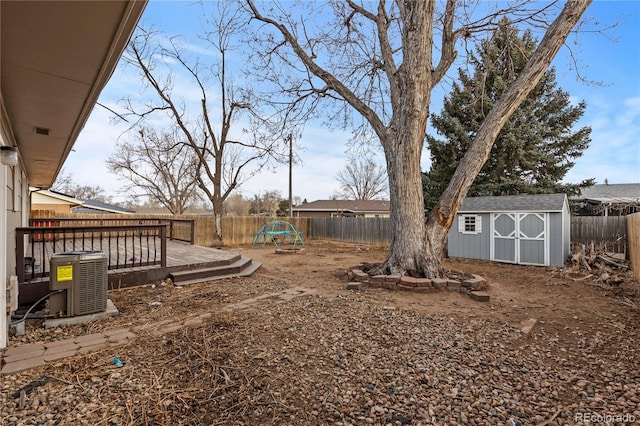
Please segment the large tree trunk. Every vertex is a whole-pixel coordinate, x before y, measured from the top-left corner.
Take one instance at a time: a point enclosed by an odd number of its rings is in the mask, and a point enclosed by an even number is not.
[[[425,263],[424,252],[424,227],[423,198],[420,169],[420,156],[415,155],[416,150],[421,150],[422,146],[414,141],[419,140],[406,134],[401,134],[397,136],[402,139],[385,144],[385,150],[389,183],[392,235],[390,254],[383,267],[385,273],[418,275],[422,270]]]
[[[433,79],[431,72],[432,50],[433,17],[435,2],[431,1],[403,2],[401,6],[404,21],[403,44],[413,49],[406,49],[402,65],[397,71],[397,82],[392,91],[392,98],[394,113],[391,124],[381,138],[381,142],[384,148],[388,174],[392,225],[392,239],[389,256],[382,267],[383,272],[416,276],[442,277],[442,269],[439,254],[425,237],[425,218],[420,161],[424,143]]]

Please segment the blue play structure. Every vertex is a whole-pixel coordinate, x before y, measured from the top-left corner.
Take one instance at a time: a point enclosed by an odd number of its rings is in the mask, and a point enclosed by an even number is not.
[[[267,244],[274,244],[278,247],[284,243],[289,243],[292,245],[304,245],[305,243],[302,233],[291,223],[283,221],[266,222],[265,224],[256,235],[253,242],[254,246],[259,244],[264,247]]]

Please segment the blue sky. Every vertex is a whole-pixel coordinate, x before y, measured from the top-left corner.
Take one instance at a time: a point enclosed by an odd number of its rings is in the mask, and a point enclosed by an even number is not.
[[[600,34],[580,34],[579,45],[573,46],[581,72],[588,80],[602,82],[598,85],[590,85],[577,80],[567,48],[560,51],[554,63],[559,87],[568,92],[577,102],[584,100],[588,107],[578,126],[592,126],[592,143],[565,178],[565,182],[575,182],[594,177],[598,183],[623,183],[640,182],[640,1],[620,1],[596,0],[587,11],[586,15],[607,23],[619,22],[618,26],[607,33],[607,37]],[[336,174],[345,166],[347,159],[345,144],[349,136],[348,132],[330,130],[310,122],[297,144],[304,148],[298,153],[303,163],[294,167],[293,194],[307,200],[326,199],[339,190]],[[71,172],[76,183],[102,186],[117,201],[125,201],[126,194],[117,193],[121,185],[116,176],[108,172],[105,163],[124,127],[110,119],[112,114],[97,105],[88,121],[65,165],[65,171]],[[190,34],[200,29],[199,17],[200,8],[187,1],[164,1],[150,0],[142,19],[143,24],[149,24],[170,34]],[[273,171],[265,171],[245,182],[240,191],[246,198],[265,191],[279,190],[284,198],[288,196],[288,166],[282,166]],[[100,102],[113,107],[121,97],[136,92],[140,83],[138,77],[119,66],[101,95]],[[442,88],[433,91],[431,111],[440,113],[444,91]],[[425,171],[429,166],[429,156],[426,150],[423,155],[422,167]],[[382,156],[377,161],[383,165]]]

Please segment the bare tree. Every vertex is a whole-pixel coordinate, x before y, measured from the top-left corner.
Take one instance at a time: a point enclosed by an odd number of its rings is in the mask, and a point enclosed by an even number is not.
[[[283,199],[280,191],[276,190],[270,190],[263,193],[260,199],[260,209],[262,214],[268,212],[270,216],[275,216],[278,209],[278,206],[281,200]]]
[[[106,162],[109,170],[118,175],[120,179],[126,182],[121,191],[126,192],[135,191],[158,202],[176,216],[182,214],[197,198],[197,177],[198,157],[190,147],[181,140],[179,131],[175,127],[168,131],[157,131],[152,128],[140,128],[134,142],[118,142],[115,147],[115,152],[110,155]]]
[[[248,216],[251,206],[251,200],[246,199],[240,194],[233,194],[226,199],[224,204],[225,214],[233,216]]]
[[[370,159],[363,160],[351,159],[344,169],[340,170],[336,178],[340,182],[343,197],[348,199],[363,200],[371,200],[383,198],[387,191],[387,177],[385,169],[381,166],[377,165]]]
[[[275,216],[279,207],[280,203],[283,199],[280,191],[276,190],[268,190],[255,195],[251,201],[250,214],[270,216]]]
[[[259,7],[251,0],[246,0],[247,8],[260,25],[255,41],[264,45],[262,59],[265,66],[280,59],[293,70],[301,70],[286,79],[294,100],[306,102],[308,98],[337,100],[343,108],[337,110],[344,115],[353,110],[365,120],[380,141],[386,158],[392,222],[392,240],[389,255],[381,269],[386,272],[439,278],[444,273],[441,265],[444,243],[458,209],[475,177],[487,159],[494,140],[507,119],[535,86],[592,0],[568,0],[558,13],[558,2],[540,3],[517,1],[510,9],[496,10],[476,20],[477,12],[470,9],[478,3],[453,0],[442,3],[435,0],[362,2],[354,0],[328,2],[332,9],[307,11],[298,15],[274,2]],[[423,148],[432,89],[443,79],[454,62],[460,44],[482,32],[492,31],[504,15],[512,15],[516,24],[528,22],[547,31],[524,69],[487,116],[469,150],[460,163],[449,185],[425,222],[421,181],[420,159]],[[310,8],[320,8],[319,2],[310,2],[305,5]],[[312,20],[317,16],[322,16],[317,26]],[[444,10],[437,9],[437,4],[443,4]]]
[[[106,194],[105,189],[98,185],[81,185],[75,182],[72,174],[63,169],[56,179],[51,189],[73,197],[80,200],[90,200],[108,203],[112,203],[112,197]]]
[[[210,31],[202,35],[202,39],[210,51],[194,59],[190,54],[194,46],[183,42],[178,38],[167,38],[158,33],[141,29],[131,40],[124,58],[128,63],[138,69],[145,84],[144,106],[133,98],[124,99],[124,104],[129,113],[142,121],[168,117],[174,123],[181,135],[183,142],[197,157],[196,184],[213,206],[215,245],[223,245],[221,221],[224,200],[250,176],[256,173],[274,158],[279,158],[279,147],[284,139],[273,135],[274,128],[261,118],[266,115],[258,110],[251,92],[246,84],[236,82],[226,61],[236,53],[238,35],[242,34],[246,21],[242,21],[238,12],[230,2],[213,2],[203,4],[215,8],[209,20]],[[176,88],[178,80],[183,86]],[[243,125],[251,128],[246,131]]]

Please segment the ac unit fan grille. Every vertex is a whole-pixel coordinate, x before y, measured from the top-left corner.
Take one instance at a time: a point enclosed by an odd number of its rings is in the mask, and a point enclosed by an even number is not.
[[[78,299],[77,314],[81,315],[105,310],[107,303],[106,294],[108,285],[107,280],[107,266],[106,262],[98,261],[80,262],[78,270],[79,285],[78,286]]]

